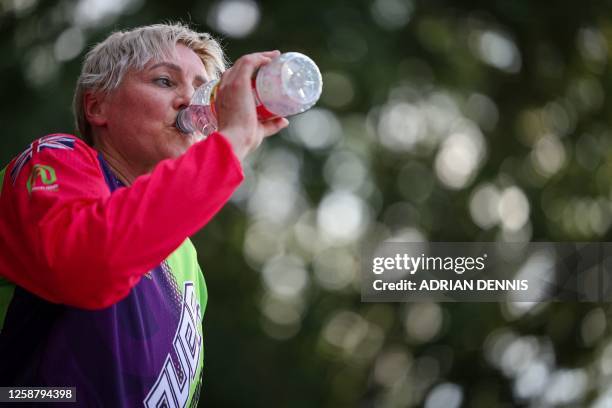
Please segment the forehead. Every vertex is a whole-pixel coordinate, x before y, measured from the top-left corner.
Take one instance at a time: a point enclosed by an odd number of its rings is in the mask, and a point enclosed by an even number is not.
[[[154,58],[145,65],[142,71],[146,71],[158,68],[163,68],[177,71],[189,77],[194,77],[203,81],[208,81],[210,78],[200,57],[193,50],[186,46],[179,43],[173,49],[157,58]]]

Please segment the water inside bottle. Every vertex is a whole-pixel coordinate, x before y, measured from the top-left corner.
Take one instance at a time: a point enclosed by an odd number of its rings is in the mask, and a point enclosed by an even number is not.
[[[217,130],[217,121],[215,116],[213,113],[210,105],[202,106],[204,105],[192,105],[193,112],[192,114],[194,126],[196,130],[203,134],[203,136],[207,136]]]
[[[217,130],[217,121],[215,116],[213,113],[210,105],[191,105],[186,108],[184,112],[177,117],[177,128],[183,132],[188,133],[200,133],[205,137]]]

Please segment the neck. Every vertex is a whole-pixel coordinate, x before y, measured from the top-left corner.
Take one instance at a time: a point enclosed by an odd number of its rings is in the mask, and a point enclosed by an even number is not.
[[[138,176],[146,172],[139,172],[137,169],[130,165],[129,161],[116,149],[109,145],[102,143],[99,139],[94,141],[94,148],[101,153],[103,157],[115,175],[123,184],[127,186],[131,185]]]

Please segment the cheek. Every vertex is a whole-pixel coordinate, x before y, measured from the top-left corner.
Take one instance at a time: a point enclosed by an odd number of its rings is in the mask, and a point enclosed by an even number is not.
[[[137,125],[152,125],[154,121],[166,121],[171,105],[172,99],[170,94],[167,95],[162,92],[157,92],[147,87],[143,87],[140,91],[126,96],[124,106],[122,107],[124,116],[137,116],[140,121],[146,121]]]

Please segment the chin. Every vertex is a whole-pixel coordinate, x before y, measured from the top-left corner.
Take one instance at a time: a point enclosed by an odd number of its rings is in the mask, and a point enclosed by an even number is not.
[[[182,135],[185,137],[190,141],[190,146],[205,139],[206,138],[202,133],[198,132],[194,132],[187,135]]]
[[[188,133],[188,134],[180,132],[177,128],[173,128],[175,132],[173,133],[177,135],[178,135],[178,140],[179,140],[181,144],[186,144],[188,148],[189,147],[194,144],[198,142],[203,140],[205,138],[203,134],[199,132]]]
[[[167,157],[167,158],[171,159],[175,159],[183,155],[188,149],[189,148],[175,148],[168,152]]]
[[[180,133],[179,138],[175,138],[168,146],[168,152],[170,157],[175,158],[180,156],[186,152],[189,148],[199,140],[195,135],[191,134],[184,134]]]

